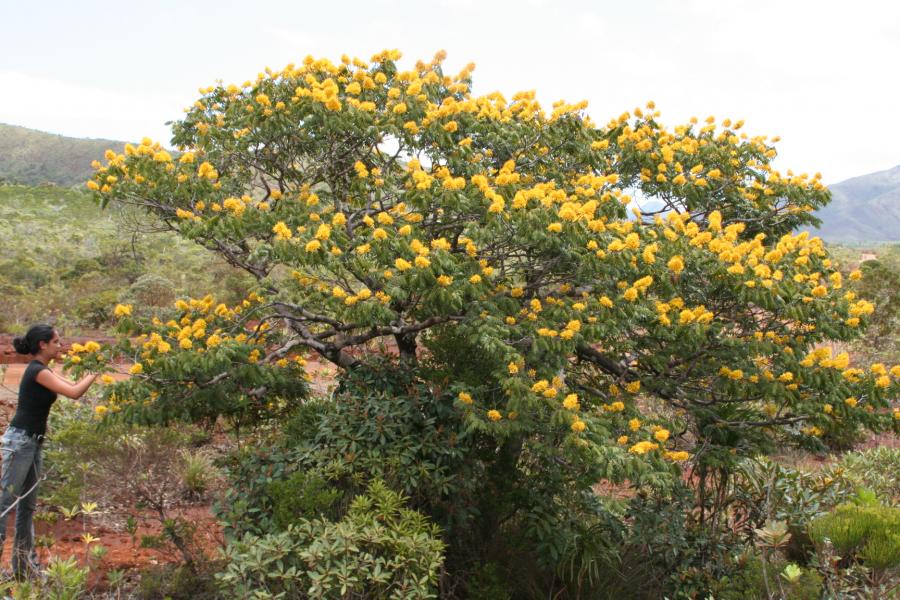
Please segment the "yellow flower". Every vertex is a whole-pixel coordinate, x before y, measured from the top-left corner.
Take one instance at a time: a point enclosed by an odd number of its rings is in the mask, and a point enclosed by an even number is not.
[[[681,462],[685,461],[689,459],[689,453],[685,451],[670,451],[665,453],[666,458],[676,462]]]
[[[563,401],[563,405],[567,410],[576,411],[580,409],[580,404],[578,398],[576,394],[568,394]]]
[[[830,404],[825,404],[823,408],[823,412],[826,414],[832,414],[833,412],[833,406]]]
[[[315,239],[324,241],[330,239],[331,227],[325,223],[319,225],[315,234]]]
[[[640,420],[636,418],[632,418],[629,422],[628,424],[631,431],[636,431],[640,428],[641,424]]]
[[[662,443],[668,440],[670,435],[669,431],[665,429],[659,429],[652,435],[656,440]]]
[[[519,372],[519,368],[517,364],[511,361],[508,365],[508,372],[511,374],[516,374]]]
[[[415,266],[421,268],[427,268],[430,264],[430,260],[423,256],[417,256],[414,261]]]
[[[562,231],[562,224],[557,222],[553,222],[555,223],[552,223],[547,226],[547,230],[551,232],[558,233]]]
[[[641,455],[645,454],[646,452],[658,449],[658,444],[652,442],[646,441],[642,441],[633,445],[629,450],[630,453]]]
[[[852,280],[857,280],[861,279],[862,275],[861,271],[857,269],[851,272],[850,271],[849,278]]]
[[[290,239],[293,237],[293,233],[289,227],[283,222],[278,222],[271,230],[276,234],[274,239],[281,240]]]
[[[623,435],[617,438],[617,443],[620,445],[624,445],[628,443],[629,439],[628,435]]]
[[[179,346],[183,349],[188,349],[192,348],[193,345],[191,339],[187,337],[184,338],[179,341]]]
[[[98,417],[102,417],[108,410],[108,408],[104,405],[99,405],[94,408],[95,413]]]
[[[875,383],[876,387],[883,388],[887,388],[890,384],[890,378],[886,375],[882,375],[876,379]]]
[[[581,433],[586,429],[586,425],[581,419],[576,419],[570,426],[572,431],[576,433]]]
[[[487,414],[488,419],[495,422],[500,420],[502,419],[502,415],[499,411],[495,410],[490,410]]]
[[[465,404],[470,406],[473,402],[473,400],[470,394],[466,392],[460,392],[458,396],[459,400]]]
[[[114,310],[114,315],[119,318],[131,315],[133,308],[131,304],[118,304]]]
[[[404,271],[412,268],[412,264],[402,258],[397,258],[394,262],[395,267],[400,271]]]
[[[136,363],[129,368],[129,373],[135,375],[143,373],[143,367],[141,363]]]
[[[109,375],[105,374],[100,377],[102,383],[108,385],[114,383],[115,380]]]
[[[305,249],[306,252],[314,252],[318,251],[321,247],[321,243],[317,240],[311,240],[306,244]]]
[[[437,277],[437,282],[440,286],[445,287],[449,286],[453,283],[453,278],[449,276],[445,275],[441,275]]]
[[[630,393],[634,394],[639,392],[641,387],[641,383],[638,379],[625,385],[625,389]]]
[[[683,258],[679,255],[675,255],[668,261],[667,266],[670,270],[677,274],[678,274],[684,270],[684,265]]]
[[[844,403],[848,406],[852,408],[857,406],[858,402],[857,398],[855,397],[849,397],[844,400]]]
[[[482,279],[480,275],[474,274],[476,275],[472,275],[469,279],[470,284],[476,284],[480,283]]]

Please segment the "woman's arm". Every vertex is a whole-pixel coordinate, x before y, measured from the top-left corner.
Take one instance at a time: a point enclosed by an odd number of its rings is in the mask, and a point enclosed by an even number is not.
[[[89,389],[98,375],[96,374],[89,374],[76,383],[69,382],[57,376],[47,368],[38,373],[35,379],[40,384],[51,391],[61,394],[73,399],[78,399]]]

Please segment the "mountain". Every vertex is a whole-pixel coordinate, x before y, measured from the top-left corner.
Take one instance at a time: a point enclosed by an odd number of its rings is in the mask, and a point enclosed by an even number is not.
[[[900,242],[900,165],[891,169],[849,179],[829,186],[832,196],[832,202],[815,214],[823,221],[821,227],[815,233],[828,242],[837,243],[863,244],[878,242]]]
[[[125,142],[109,140],[72,138],[0,123],[0,180],[4,179],[16,183],[31,185],[50,183],[66,187],[83,184],[93,172],[90,162],[103,158],[104,150],[111,148],[121,152]]]

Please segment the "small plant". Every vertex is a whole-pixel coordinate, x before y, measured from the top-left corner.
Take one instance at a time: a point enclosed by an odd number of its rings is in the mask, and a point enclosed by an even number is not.
[[[129,515],[126,520],[125,524],[125,528],[131,537],[132,545],[136,545],[136,536],[138,528],[138,521],[133,515]]]
[[[115,595],[116,600],[120,600],[121,596],[122,588],[125,582],[125,570],[114,569],[107,572],[106,579],[109,587]]]
[[[56,557],[51,558],[43,574],[43,580],[26,581],[19,584],[13,595],[14,600],[80,600],[85,594],[89,568],[79,566],[75,556],[71,556],[67,559]]]
[[[205,496],[215,481],[218,475],[217,469],[207,454],[203,452],[193,452],[184,449],[181,454],[182,462],[180,472],[182,483],[186,496],[193,499],[200,499]]]

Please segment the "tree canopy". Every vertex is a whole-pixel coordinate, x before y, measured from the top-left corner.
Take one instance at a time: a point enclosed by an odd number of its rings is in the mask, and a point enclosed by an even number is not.
[[[471,374],[445,383],[469,429],[500,439],[542,439],[595,456],[612,454],[666,465],[693,457],[700,461],[750,453],[775,440],[809,443],[843,429],[897,427],[889,402],[897,395],[900,366],[856,366],[831,343],[857,338],[875,307],[851,291],[821,240],[797,229],[815,223],[812,213],[830,199],[819,177],[774,170],[776,140],[743,133],[743,122],[713,119],[666,128],[653,102],[599,125],[586,114],[586,102],[542,108],[532,93],[472,95],[472,64],[454,76],[444,73],[441,55],[401,71],[397,51],[384,51],[367,62],[345,57],[337,64],[313,57],[238,85],[211,85],[173,126],[174,155],[149,139],[108,156],[88,185],[101,201],[141,205],[180,233],[255,276],[259,291],[241,305],[228,307],[210,297],[179,302],[171,320],[140,321],[120,306],[122,332],[142,336],[119,346],[137,360],[134,379],[109,387],[104,407],[138,420],[274,417],[307,391],[302,354],[312,352],[343,370],[354,369],[395,348],[403,365],[412,369],[432,355]],[[453,341],[456,353],[440,352]]]

